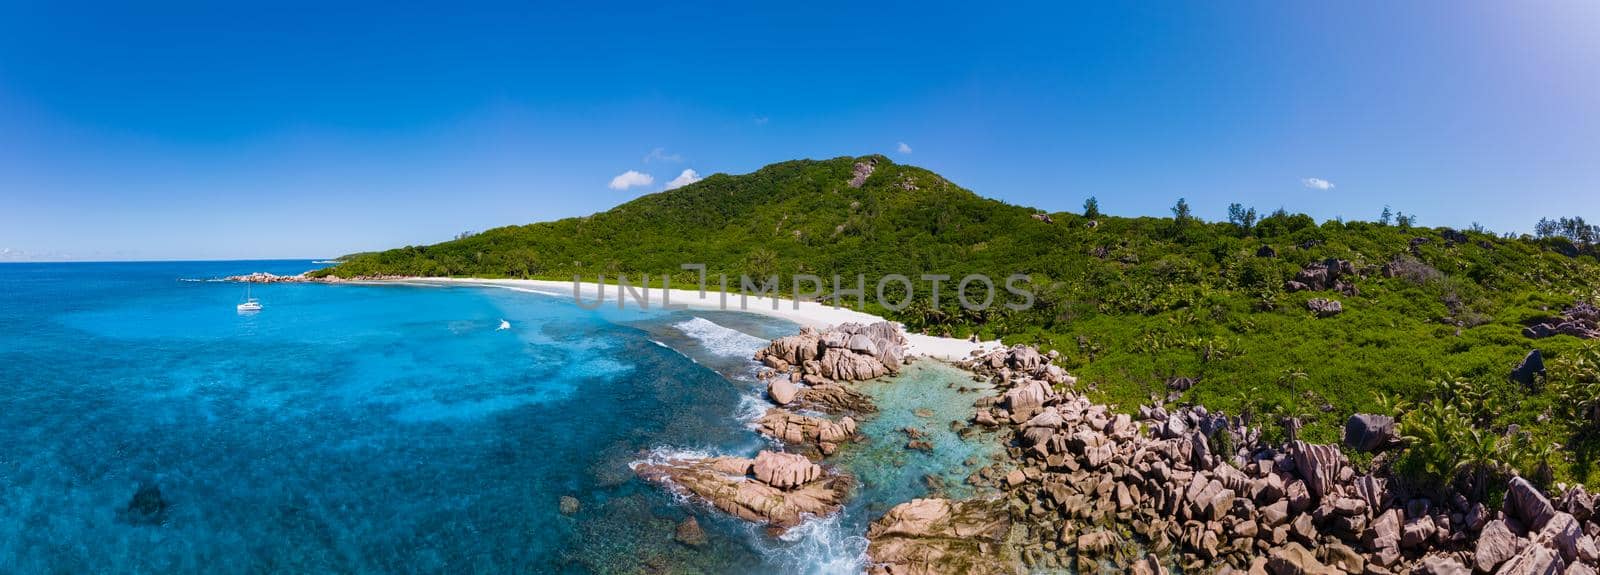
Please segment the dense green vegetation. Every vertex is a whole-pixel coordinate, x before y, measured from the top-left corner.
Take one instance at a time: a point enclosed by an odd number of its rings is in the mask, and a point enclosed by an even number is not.
[[[592,216],[488,230],[445,243],[355,255],[326,273],[347,276],[386,274],[572,279],[647,274],[671,273],[678,288],[696,281],[680,264],[704,262],[712,273],[778,275],[787,287],[793,274],[866,276],[984,273],[1001,280],[1011,273],[1032,274],[1037,301],[1030,310],[963,311],[954,300],[955,279],[942,283],[940,305],[932,306],[927,282],[919,281],[911,306],[895,313],[869,302],[868,309],[901,320],[914,330],[963,336],[973,332],[1056,349],[1091,394],[1129,408],[1167,394],[1167,379],[1188,376],[1200,381],[1180,399],[1248,415],[1269,431],[1285,416],[1305,420],[1304,439],[1334,441],[1345,418],[1356,410],[1400,413],[1415,446],[1400,467],[1419,477],[1445,483],[1516,471],[1545,480],[1573,478],[1596,485],[1596,358],[1595,345],[1567,335],[1531,341],[1521,328],[1579,301],[1596,300],[1600,276],[1591,230],[1579,220],[1543,226],[1540,237],[1503,238],[1481,230],[1460,231],[1415,227],[1416,215],[1384,213],[1378,222],[1315,221],[1306,215],[1230,206],[1230,222],[1203,222],[1179,199],[1170,218],[1100,216],[1096,200],[1085,202],[1086,215],[1038,211],[977,196],[928,171],[873,157],[778,163],[746,176],[714,175],[697,184],[644,197]],[[1360,273],[1356,294],[1285,291],[1284,284],[1306,265],[1329,258],[1349,260]],[[1508,371],[1531,349],[1540,348],[1552,366],[1548,382],[1532,390],[1507,380]],[[1339,300],[1345,313],[1319,320],[1306,308],[1314,296]],[[876,161],[876,169],[860,189],[847,186],[857,161]],[[1512,424],[1530,435],[1505,439]],[[1377,271],[1390,263],[1393,278]]]

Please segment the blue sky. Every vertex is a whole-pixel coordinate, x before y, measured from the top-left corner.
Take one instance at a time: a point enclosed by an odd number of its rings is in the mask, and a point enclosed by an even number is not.
[[[1429,224],[1525,231],[1541,216],[1600,216],[1600,6],[1594,2],[1236,2],[940,5],[936,3],[680,3],[399,7],[386,3],[132,3],[128,6],[0,1],[0,259],[131,259],[311,257],[445,240],[456,232],[591,213],[665,186],[685,171],[743,173],[780,160],[877,153],[931,169],[982,195],[1052,210],[1076,210],[1092,194],[1113,215],[1162,214],[1181,195],[1204,217],[1221,218],[1229,202],[1308,212],[1320,218],[1373,219],[1386,203]],[[649,185],[611,186],[628,170],[651,176]]]

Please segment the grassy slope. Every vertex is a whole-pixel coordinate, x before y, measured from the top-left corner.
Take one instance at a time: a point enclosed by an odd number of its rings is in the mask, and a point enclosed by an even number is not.
[[[1033,274],[1040,301],[1030,312],[965,313],[951,304],[954,282],[945,284],[940,309],[928,305],[924,282],[911,309],[893,313],[868,305],[915,328],[961,335],[974,331],[1061,350],[1070,368],[1102,398],[1130,407],[1164,392],[1169,375],[1201,378],[1186,398],[1214,407],[1267,415],[1297,414],[1311,421],[1304,434],[1316,440],[1335,440],[1343,418],[1353,411],[1376,409],[1377,391],[1423,400],[1445,376],[1476,382],[1502,399],[1494,425],[1518,424],[1535,432],[1535,443],[1566,443],[1556,474],[1596,484],[1600,476],[1579,461],[1594,459],[1596,442],[1560,416],[1541,423],[1541,415],[1560,413],[1554,393],[1522,391],[1504,376],[1529,349],[1537,346],[1555,363],[1577,355],[1585,343],[1564,335],[1535,342],[1520,336],[1521,326],[1580,299],[1595,299],[1600,269],[1592,256],[1567,257],[1536,242],[1469,233],[1470,242],[1449,245],[1435,229],[1332,222],[1316,225],[1308,216],[1272,216],[1247,235],[1230,224],[1193,222],[1182,227],[1169,218],[1099,218],[1095,228],[1078,214],[1052,213],[1053,224],[1033,219],[1034,210],[982,198],[924,170],[876,158],[878,169],[861,189],[847,187],[856,158],[783,162],[743,176],[714,175],[694,185],[641,198],[592,216],[500,228],[456,241],[354,256],[329,273],[346,276],[385,273],[569,279],[574,274],[675,272],[674,285],[690,284],[695,275],[677,270],[681,263],[706,263],[713,273],[866,275],[941,273]],[[1349,259],[1368,272],[1355,298],[1331,293],[1284,293],[1280,286],[1304,264],[1330,257]],[[1427,277],[1383,279],[1376,268],[1398,257],[1414,257]],[[1304,306],[1311,296],[1342,300],[1345,314],[1315,320]],[[1254,257],[1262,244],[1276,248],[1278,258]],[[1411,250],[1413,237],[1430,240]]]

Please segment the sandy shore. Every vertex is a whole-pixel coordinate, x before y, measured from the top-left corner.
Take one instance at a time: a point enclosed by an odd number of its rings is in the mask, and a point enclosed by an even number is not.
[[[680,289],[666,290],[655,287],[649,290],[649,306],[661,306],[669,301],[672,306],[684,306],[690,309],[720,309],[753,313],[789,320],[801,325],[822,328],[847,322],[868,323],[885,320],[878,316],[844,308],[836,308],[819,302],[799,302],[780,298],[746,297],[741,294]],[[975,343],[966,340],[907,333],[908,353],[952,361],[967,358],[974,350],[999,348],[1002,344],[997,340]],[[411,283],[478,285],[504,288],[569,298],[573,295],[573,282],[543,280],[437,278],[402,280]],[[600,285],[592,283],[582,283],[579,288],[585,304],[594,302]],[[617,286],[605,286],[605,305],[617,306]],[[628,305],[635,305],[630,297]]]

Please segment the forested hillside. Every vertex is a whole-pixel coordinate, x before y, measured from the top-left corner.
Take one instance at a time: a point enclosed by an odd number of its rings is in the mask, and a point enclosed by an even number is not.
[[[347,277],[386,274],[570,279],[671,272],[680,288],[697,279],[678,265],[704,262],[713,274],[780,275],[786,287],[791,274],[839,275],[930,274],[1031,274],[1038,301],[1030,310],[962,311],[953,298],[955,280],[943,284],[941,306],[929,306],[926,282],[919,282],[914,304],[900,313],[872,307],[918,331],[963,336],[974,332],[1054,348],[1094,394],[1129,408],[1154,396],[1242,413],[1273,433],[1287,417],[1307,422],[1302,437],[1334,441],[1345,418],[1357,411],[1394,413],[1414,439],[1400,465],[1421,477],[1450,481],[1472,450],[1545,481],[1572,476],[1595,485],[1597,395],[1595,343],[1575,334],[1530,338],[1524,328],[1558,319],[1569,307],[1596,299],[1600,283],[1593,228],[1578,220],[1541,223],[1538,236],[1503,237],[1484,231],[1418,227],[1404,214],[1380,222],[1322,221],[1281,211],[1258,218],[1253,209],[1235,205],[1231,222],[1202,222],[1176,197],[1172,217],[1122,218],[1090,212],[1047,214],[981,197],[925,170],[872,157],[782,162],[742,176],[714,175],[696,184],[643,197],[592,216],[486,230],[445,243],[355,255],[324,273]],[[1527,385],[1508,376],[1532,349],[1541,350],[1550,374]],[[1342,311],[1316,313],[1307,305],[1314,299],[1336,301]]]

